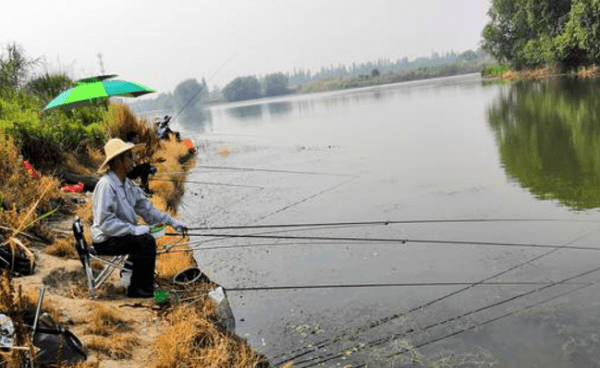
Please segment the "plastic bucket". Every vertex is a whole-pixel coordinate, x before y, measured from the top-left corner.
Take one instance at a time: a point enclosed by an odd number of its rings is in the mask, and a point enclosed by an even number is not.
[[[192,267],[179,272],[175,275],[173,280],[175,284],[186,285],[196,283],[206,283],[210,282],[209,278],[201,272],[200,268]]]
[[[155,225],[150,228],[150,234],[156,239],[157,239],[165,235],[165,226],[161,224],[157,224],[159,225]]]

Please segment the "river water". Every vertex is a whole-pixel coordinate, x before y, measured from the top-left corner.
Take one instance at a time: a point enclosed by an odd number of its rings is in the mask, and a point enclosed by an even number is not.
[[[485,84],[477,74],[326,93],[285,97],[210,107],[200,118],[176,121],[173,126],[194,139],[200,149],[197,168],[192,170],[187,187],[179,213],[190,227],[390,221],[416,221],[412,223],[211,230],[195,233],[271,236],[267,238],[193,237],[199,268],[229,290],[228,294],[239,333],[275,364],[293,356],[297,366],[390,366],[397,365],[430,366],[444,362],[452,366],[549,367],[600,367],[600,315],[598,304],[600,217],[600,88],[597,82],[556,79],[540,83]],[[423,220],[475,220],[455,223]],[[284,286],[299,287],[295,289],[259,289]]]

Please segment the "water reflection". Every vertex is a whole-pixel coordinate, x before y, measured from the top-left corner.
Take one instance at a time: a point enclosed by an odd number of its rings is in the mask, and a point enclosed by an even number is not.
[[[233,107],[226,110],[228,114],[238,119],[243,120],[250,118],[262,118],[262,105],[246,105],[248,106]]]
[[[555,199],[563,204],[575,209],[581,210],[600,207],[600,84],[595,81],[585,81],[572,78],[563,78],[534,83],[523,82],[507,87],[496,102],[488,110],[488,120],[495,133],[505,171],[508,176],[519,181],[522,186],[527,188],[537,197],[543,199]]]
[[[178,122],[184,129],[196,132],[202,132],[206,131],[206,128],[212,128],[212,114],[209,109],[201,108],[193,106],[189,108],[184,109],[181,113],[177,118]]]
[[[292,103],[283,101],[285,102],[279,102],[271,103],[267,104],[267,106],[268,110],[271,115],[281,115],[289,113],[293,110],[293,106]]]

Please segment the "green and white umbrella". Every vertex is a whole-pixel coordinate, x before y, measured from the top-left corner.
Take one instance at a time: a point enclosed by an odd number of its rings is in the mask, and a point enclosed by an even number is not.
[[[103,76],[99,77],[87,78],[78,82],[76,86],[62,93],[49,103],[44,110],[60,107],[67,109],[88,105],[96,101],[106,100],[112,96],[137,97],[149,93],[155,92],[153,89],[141,84],[133,82],[117,80],[97,80],[102,77],[112,77],[110,76]]]

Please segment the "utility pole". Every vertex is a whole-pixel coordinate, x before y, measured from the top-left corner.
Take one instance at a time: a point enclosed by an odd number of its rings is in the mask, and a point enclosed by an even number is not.
[[[103,76],[105,73],[104,66],[102,57],[102,53],[98,53],[97,55],[99,62],[101,73]]]

